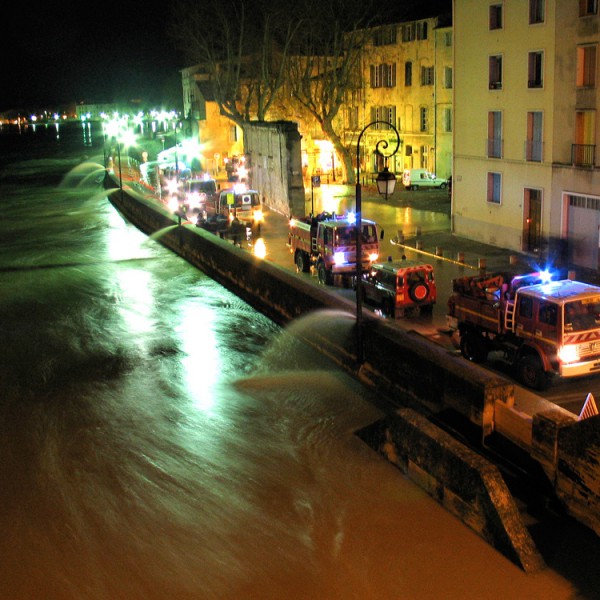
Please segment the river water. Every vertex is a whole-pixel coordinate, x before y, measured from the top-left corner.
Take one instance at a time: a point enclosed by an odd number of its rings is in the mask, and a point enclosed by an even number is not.
[[[575,598],[575,586],[552,570],[528,576],[495,551],[358,439],[354,432],[382,417],[368,391],[296,340],[293,330],[314,331],[328,318],[339,336],[351,335],[352,318],[338,313],[313,314],[282,330],[215,282],[126,223],[113,208],[97,181],[103,159],[102,136],[78,125],[0,132],[0,532],[0,599],[330,599]]]

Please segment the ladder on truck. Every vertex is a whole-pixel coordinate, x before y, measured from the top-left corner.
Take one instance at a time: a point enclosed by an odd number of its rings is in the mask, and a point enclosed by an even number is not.
[[[515,304],[512,300],[506,302],[505,311],[505,327],[507,330],[514,331],[514,318]]]

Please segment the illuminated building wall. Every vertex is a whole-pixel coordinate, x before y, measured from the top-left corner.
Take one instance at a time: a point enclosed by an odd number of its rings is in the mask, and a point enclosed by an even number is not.
[[[364,49],[362,61],[362,87],[349,98],[345,111],[346,142],[356,138],[363,127],[374,121],[388,121],[396,127],[401,137],[401,148],[387,167],[399,174],[406,168],[426,168],[444,177],[450,176],[452,163],[452,89],[453,75],[452,52],[452,27],[439,16],[429,18],[398,23],[372,29]],[[383,166],[374,153],[376,141],[386,137],[384,124],[365,131],[365,156],[361,169],[366,173],[375,173]],[[390,145],[395,135],[390,132]]]
[[[596,50],[599,40],[597,1],[545,0],[482,2],[476,0],[454,0],[454,109],[453,227],[456,234],[515,250],[540,255],[554,254],[566,245],[572,261],[582,265],[583,256],[593,255],[586,266],[597,266],[599,210],[596,206],[600,181],[595,167],[599,163],[594,145],[598,135],[596,82],[597,72]]]

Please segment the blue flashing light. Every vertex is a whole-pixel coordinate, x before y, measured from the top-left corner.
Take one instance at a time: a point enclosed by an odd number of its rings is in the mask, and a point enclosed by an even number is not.
[[[349,211],[347,215],[348,222],[351,224],[355,224],[356,222],[356,215],[354,212],[350,211]]]

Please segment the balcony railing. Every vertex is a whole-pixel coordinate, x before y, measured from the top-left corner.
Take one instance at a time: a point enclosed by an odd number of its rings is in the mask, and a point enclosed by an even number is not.
[[[572,144],[571,149],[571,162],[574,166],[593,167],[595,164],[595,145],[587,144]]]
[[[541,162],[543,157],[543,144],[541,141],[527,140],[525,142],[525,159],[528,161],[537,162]]]
[[[487,138],[487,158],[502,158],[503,143],[501,139],[497,138]]]

